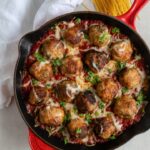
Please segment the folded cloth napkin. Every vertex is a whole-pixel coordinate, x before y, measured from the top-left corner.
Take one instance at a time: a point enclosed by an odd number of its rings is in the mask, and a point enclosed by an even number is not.
[[[68,12],[74,11],[74,10],[78,5],[82,3],[83,0],[22,0],[4,0],[0,1],[0,108],[8,107],[11,101],[11,97],[13,96],[13,74],[15,65],[17,58],[18,52],[17,48],[18,40],[27,32],[37,28],[47,21],[48,20],[53,18],[61,14]]]

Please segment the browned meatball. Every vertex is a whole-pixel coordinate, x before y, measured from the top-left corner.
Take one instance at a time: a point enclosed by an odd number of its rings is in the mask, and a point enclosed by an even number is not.
[[[101,119],[97,121],[95,128],[95,131],[98,136],[104,139],[108,139],[109,138],[115,133],[116,129],[114,125],[114,123],[111,115],[107,115],[106,117],[102,118]]]
[[[137,105],[135,99],[131,96],[127,95],[123,95],[122,97],[117,100],[116,101],[116,102],[114,106],[114,113],[119,116],[119,117],[132,119],[134,117],[138,110],[137,109]]]
[[[94,44],[94,45],[99,47],[103,47],[107,46],[110,42],[111,36],[109,33],[107,26],[102,25],[104,26],[98,25],[94,25],[90,27],[89,30],[89,37],[92,44]]]
[[[71,102],[73,100],[74,96],[75,95],[77,91],[76,92],[77,86],[74,81],[70,81],[64,80],[66,81],[63,81],[60,83],[55,87],[55,91],[56,95],[59,100],[67,102]]]
[[[77,95],[75,99],[75,102],[80,113],[84,113],[88,112],[90,113],[94,111],[97,105],[96,99],[95,98],[92,92],[88,91],[84,91],[86,92],[82,92]]]
[[[64,45],[61,41],[54,39],[50,39],[52,40],[48,40],[44,42],[41,49],[40,50],[41,53],[45,56],[49,58],[53,58],[54,59],[59,58],[63,58],[64,55],[66,51],[65,50]]]
[[[52,126],[58,126],[62,124],[64,120],[64,115],[65,117],[64,110],[60,107],[53,107],[47,106],[43,108],[42,107],[39,113],[39,119],[42,124],[44,124]]]
[[[63,35],[64,39],[69,43],[74,46],[75,45],[79,43],[80,43],[81,39],[81,33],[82,29],[83,29],[81,25],[77,25],[75,26],[70,28],[65,31]]]
[[[81,138],[85,138],[88,133],[88,129],[86,124],[84,120],[80,118],[76,118],[76,119],[71,120],[69,124],[68,125],[68,129],[70,133],[73,137],[79,138],[83,139]]]
[[[33,88],[32,88],[31,92],[30,92],[28,101],[33,105],[35,105],[39,103],[44,100],[47,100],[49,96],[49,93],[47,89],[43,87],[37,86]]]
[[[51,80],[49,79],[53,76],[53,72],[52,67],[50,63],[43,64],[41,64],[45,62],[40,62],[36,61],[38,62],[33,63],[29,70],[30,74],[34,76],[32,77],[35,77],[37,80],[42,81],[46,81]]]
[[[121,40],[123,41],[118,41],[114,43],[112,43],[110,48],[112,53],[112,57],[114,60],[119,61],[125,62],[129,60],[130,60],[130,59],[132,55],[133,51],[130,40]]]
[[[83,68],[83,65],[81,60],[80,57],[74,56],[69,56],[65,58],[61,67],[61,72],[62,74],[71,75],[79,75]]]
[[[94,72],[95,72],[95,73],[99,71],[107,64],[109,60],[108,56],[104,53],[99,52],[92,50],[88,51],[85,55],[85,56],[84,60],[86,65]]]
[[[141,76],[136,68],[129,68],[131,69],[127,69],[123,71],[120,77],[120,81],[122,85],[126,87],[132,89],[130,88],[134,88],[138,86],[139,85],[140,85],[142,78],[141,80]]]
[[[102,100],[103,101],[106,103],[107,103],[111,102],[116,95],[119,89],[118,82],[113,80],[114,79],[109,78],[108,79],[104,79],[102,82],[98,83],[96,90],[98,95]]]

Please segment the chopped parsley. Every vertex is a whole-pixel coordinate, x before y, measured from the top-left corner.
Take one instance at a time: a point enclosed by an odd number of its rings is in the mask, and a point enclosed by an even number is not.
[[[45,58],[38,52],[37,51],[34,55],[39,62],[44,62],[45,60]]]
[[[103,32],[99,37],[99,42],[103,42],[108,39],[109,35],[109,33],[107,32]]]
[[[64,118],[64,122],[69,122],[71,118],[71,117],[70,113],[67,113]]]
[[[105,104],[101,101],[100,100],[98,107],[99,105],[99,108],[103,110],[105,106]]]
[[[97,84],[100,80],[98,76],[96,75],[91,71],[88,72],[88,77],[85,79],[93,84]]]
[[[120,29],[116,27],[115,26],[112,30],[112,33],[120,33]]]
[[[39,81],[35,79],[32,79],[32,83],[34,86],[38,85]]]
[[[80,134],[81,133],[81,129],[79,128],[76,129],[76,134]]]
[[[76,106],[74,106],[73,109],[74,113],[78,114],[76,113],[78,113],[78,110]]]
[[[83,117],[85,115],[83,114],[79,114],[80,117]]]
[[[117,64],[118,69],[119,71],[123,70],[126,66],[126,63],[118,61]]]
[[[109,68],[107,69],[109,73],[112,73],[112,70]]]
[[[60,106],[65,107],[66,103],[62,101],[60,102]]]
[[[54,67],[58,67],[62,65],[62,60],[58,58],[55,59],[54,60],[53,58],[52,63]]]
[[[95,113],[95,116],[99,116],[99,112],[97,110]]]
[[[123,87],[122,90],[123,95],[124,94],[128,92],[130,90],[126,87]]]
[[[51,84],[48,83],[44,86],[47,88],[51,88]]]
[[[89,36],[85,33],[84,32],[84,37],[85,39],[89,39]]]
[[[81,19],[80,18],[76,18],[75,21],[75,23],[80,24],[81,23]]]
[[[141,91],[140,91],[137,97],[136,102],[137,100],[137,105],[141,105],[145,98],[146,98],[143,92]]]
[[[85,116],[85,120],[89,123],[91,123],[91,120],[92,118],[90,114],[86,114]]]
[[[67,138],[64,138],[64,144],[67,144],[68,142]]]
[[[117,138],[115,137],[117,136],[113,135],[108,138],[111,140],[115,140]]]

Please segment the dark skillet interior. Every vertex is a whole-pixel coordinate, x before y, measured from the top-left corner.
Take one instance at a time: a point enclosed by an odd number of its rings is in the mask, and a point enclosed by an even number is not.
[[[19,57],[16,66],[16,68],[14,76],[14,87],[15,97],[18,107],[23,118],[30,129],[40,138],[48,144],[58,149],[79,150],[87,150],[85,149],[93,150],[104,149],[102,150],[113,149],[123,144],[133,137],[134,136],[147,130],[150,128],[150,104],[149,102],[146,108],[144,117],[142,118],[140,122],[130,127],[122,134],[115,140],[102,144],[97,144],[93,147],[89,147],[78,145],[74,145],[70,144],[64,145],[64,142],[55,137],[48,137],[48,133],[45,131],[39,128],[35,128],[34,125],[34,121],[32,117],[28,114],[24,103],[25,99],[22,95],[21,88],[22,83],[21,82],[21,72],[23,71],[25,60],[30,50],[32,45],[43,36],[45,32],[49,29],[50,26],[60,21],[67,20],[65,21],[69,20],[74,17],[78,17],[84,20],[85,19],[100,20],[104,22],[109,25],[115,26],[120,28],[122,33],[127,35],[131,40],[135,46],[141,53],[144,58],[145,62],[148,66],[149,69],[150,67],[150,53],[148,48],[145,43],[138,34],[126,25],[123,23],[112,17],[102,14],[94,12],[77,12],[73,13],[70,13],[56,18],[48,22],[39,29],[35,31],[29,33],[24,36],[23,37],[20,41],[19,46]],[[148,97],[150,97],[149,94]]]

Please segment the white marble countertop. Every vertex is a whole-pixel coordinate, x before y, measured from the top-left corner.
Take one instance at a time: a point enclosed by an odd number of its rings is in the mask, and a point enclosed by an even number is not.
[[[0,110],[0,149],[3,150],[30,150],[30,148],[28,142],[28,129],[20,115],[15,102],[13,101],[10,107],[2,110]],[[149,2],[140,13],[140,15],[139,13],[140,19],[137,19],[136,24],[138,33],[139,33],[146,42],[149,47],[150,47],[150,21],[149,17],[150,13],[150,4]],[[117,149],[118,150],[149,150],[150,148],[150,141],[149,143],[150,135],[150,130],[148,130],[148,131],[142,134],[138,135],[133,138],[128,142],[122,146]]]

